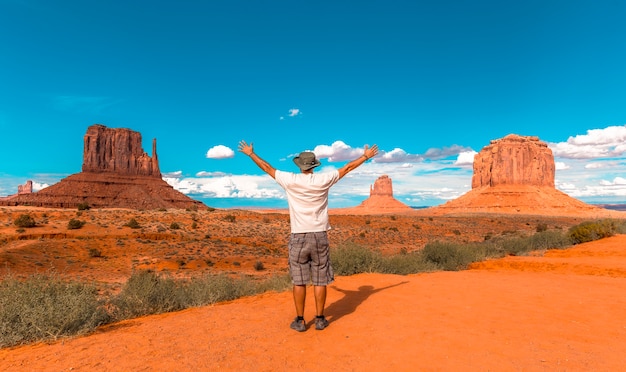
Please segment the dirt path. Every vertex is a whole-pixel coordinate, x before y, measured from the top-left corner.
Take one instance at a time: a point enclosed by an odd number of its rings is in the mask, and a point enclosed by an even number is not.
[[[338,278],[329,292],[327,314],[331,326],[322,332],[310,327],[305,333],[295,333],[287,327],[293,316],[292,301],[289,293],[272,293],[222,304],[138,319],[109,326],[90,336],[43,344],[0,350],[0,371],[177,371],[208,370],[259,371],[293,370],[310,371],[328,370],[341,371],[381,370],[406,371],[470,370],[475,371],[617,371],[624,367],[626,342],[626,234],[562,251],[549,251],[542,257],[514,257],[478,264],[475,269],[459,272],[445,272],[407,276],[367,274]],[[313,318],[313,298],[308,296],[306,317],[309,321]]]

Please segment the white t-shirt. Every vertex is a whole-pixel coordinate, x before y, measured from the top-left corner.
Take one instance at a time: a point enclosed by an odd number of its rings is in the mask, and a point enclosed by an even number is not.
[[[339,172],[335,170],[331,172],[303,174],[305,173],[294,173],[275,170],[275,179],[280,186],[286,191],[289,207],[291,226],[291,233],[300,233],[326,231],[330,229],[328,214],[328,196],[330,187],[339,181]]]

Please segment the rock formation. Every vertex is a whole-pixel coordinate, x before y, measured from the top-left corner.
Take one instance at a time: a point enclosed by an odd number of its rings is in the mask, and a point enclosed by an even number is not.
[[[34,193],[22,193],[2,200],[0,205],[24,205],[63,208],[74,208],[84,203],[97,208],[120,208],[143,209],[174,208],[207,208],[204,204],[189,197],[175,190],[161,178],[156,151],[156,139],[154,139],[152,156],[148,156],[142,149],[140,133],[125,128],[114,129],[97,124],[89,127],[84,138],[84,144],[82,172],[68,176],[58,183]]]
[[[492,213],[538,215],[548,215],[598,217],[616,214],[611,211],[587,204],[556,189],[554,185],[555,169],[553,154],[546,144],[535,137],[511,134],[501,139],[492,141],[475,156],[473,169],[472,190],[461,196],[442,205],[422,210],[423,213],[443,214]]]
[[[393,195],[392,180],[386,174],[378,178],[370,188],[370,196],[358,206],[353,208],[347,208],[347,210],[352,211],[356,213],[360,212],[377,213],[402,212],[411,210],[411,208],[394,198]]]
[[[116,129],[108,128],[102,125],[91,125],[84,137],[83,163],[82,172],[109,172],[121,175],[134,175],[161,177],[156,150],[156,139],[153,140],[152,158],[143,151],[142,144],[142,138],[140,133],[124,128]]]
[[[538,137],[511,134],[499,140],[493,140],[476,155],[474,159],[472,183],[472,189],[502,185],[525,185],[554,187],[555,168],[553,155],[546,143],[540,141]]]
[[[32,193],[33,187],[32,182],[33,181],[29,180],[23,185],[18,185],[18,191],[16,194],[12,194],[7,196],[0,196],[0,205],[6,205],[6,203],[2,203],[3,201],[7,201],[12,199],[19,195]]]
[[[29,194],[33,192],[33,184],[31,180],[29,180],[23,185],[18,185],[18,195],[25,194]]]

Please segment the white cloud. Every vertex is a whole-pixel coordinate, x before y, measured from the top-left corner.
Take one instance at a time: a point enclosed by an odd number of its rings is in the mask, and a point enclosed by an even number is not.
[[[42,183],[35,181],[32,182],[33,192],[37,192],[41,190],[50,186],[48,183]]]
[[[289,114],[287,114],[291,117],[294,117],[299,115],[301,114],[300,110],[296,108],[293,108],[289,110]]]
[[[221,177],[228,176],[228,174],[224,172],[213,172],[201,171],[196,173],[196,177]]]
[[[626,179],[622,177],[616,177],[612,180],[614,181],[610,181],[602,180],[601,183],[602,186],[619,186],[626,185]]]
[[[554,143],[550,143],[549,146],[552,150],[555,157],[578,159],[588,159],[623,156],[626,152],[626,125],[624,126],[611,126],[601,129],[594,129],[588,130],[586,135],[577,135],[573,137],[569,137],[566,142]]]
[[[214,159],[218,159],[233,158],[235,154],[233,150],[226,146],[222,145],[217,145],[208,150],[206,154],[206,158]]]
[[[472,150],[470,151],[464,151],[459,153],[455,162],[453,163],[456,165],[462,166],[463,165],[473,165],[474,159],[474,158],[477,153],[477,152]]]
[[[597,163],[590,163],[585,165],[584,168],[587,169],[598,169],[605,168],[606,165],[605,164],[596,162]]]
[[[467,152],[472,152],[474,151],[470,148],[457,145],[453,145],[449,147],[444,147],[440,149],[438,148],[431,148],[426,151],[423,155],[424,158],[429,159],[441,159],[448,158],[452,156],[456,156],[462,153]]]
[[[389,152],[381,151],[379,155],[374,160],[379,163],[399,163],[410,162],[414,163],[418,162],[423,161],[422,157],[418,155],[409,154],[401,148],[395,148]]]
[[[318,158],[322,159],[327,158],[331,162],[351,161],[363,154],[363,149],[359,148],[353,148],[349,146],[342,141],[336,141],[331,145],[319,145],[315,147],[313,151]]]
[[[570,168],[570,166],[563,162],[556,162],[555,160],[555,170],[565,170]]]
[[[162,178],[175,189],[185,194],[190,194],[210,198],[271,198],[280,199],[284,198],[284,194],[281,189],[272,178],[266,175],[257,176],[241,175],[229,175],[217,176],[216,173],[211,177],[205,177],[201,178],[191,177],[186,178],[166,177]]]

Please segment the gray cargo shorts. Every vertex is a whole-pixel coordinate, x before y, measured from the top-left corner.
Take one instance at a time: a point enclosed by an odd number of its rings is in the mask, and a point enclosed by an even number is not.
[[[330,262],[329,243],[326,230],[321,232],[297,233],[291,233],[289,244],[289,268],[293,284],[296,285],[306,285],[310,283],[317,286],[324,286],[334,282],[334,274]]]

